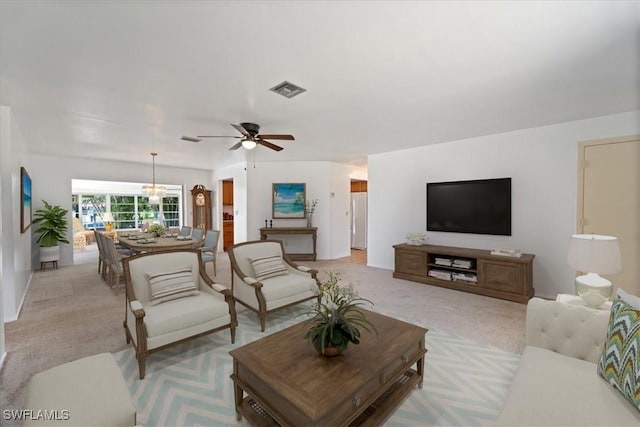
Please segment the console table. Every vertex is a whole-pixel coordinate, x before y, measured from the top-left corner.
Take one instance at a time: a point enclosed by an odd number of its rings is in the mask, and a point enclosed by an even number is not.
[[[264,227],[260,229],[260,240],[267,240],[269,235],[309,235],[312,237],[313,249],[313,253],[287,253],[288,257],[293,260],[301,260],[316,261],[317,227],[278,227],[268,228]]]

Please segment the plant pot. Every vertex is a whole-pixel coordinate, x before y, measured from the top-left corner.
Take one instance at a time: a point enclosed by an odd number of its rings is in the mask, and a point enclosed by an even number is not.
[[[60,246],[53,246],[51,247],[40,247],[40,262],[47,262],[58,261],[60,257]]]
[[[336,347],[329,345],[324,348],[322,355],[326,357],[335,357],[341,355],[342,351],[342,350],[337,347]]]

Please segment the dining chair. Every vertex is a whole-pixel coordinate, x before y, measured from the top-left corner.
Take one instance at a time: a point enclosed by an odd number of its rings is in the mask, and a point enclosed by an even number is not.
[[[202,239],[204,234],[203,230],[199,228],[194,228],[191,234],[191,237],[194,242],[193,248],[198,249],[202,243]]]
[[[206,234],[203,246],[200,249],[203,262],[206,265],[207,262],[212,262],[214,275],[215,276],[217,275],[216,266],[216,259],[217,247],[219,238],[220,230],[208,230]]]
[[[93,230],[96,243],[98,247],[99,256],[98,259],[98,271],[102,278],[106,280],[107,260],[107,256],[105,247],[103,241],[102,236],[99,231]]]
[[[108,258],[108,267],[109,271],[108,278],[108,283],[109,287],[113,288],[115,293],[118,294],[121,279],[124,283],[123,269],[123,265],[122,261],[130,256],[128,253],[124,253],[118,250],[114,241],[106,236],[102,235],[103,241],[107,249]]]
[[[190,236],[192,231],[192,227],[190,226],[182,226],[179,233],[179,236],[185,237]]]

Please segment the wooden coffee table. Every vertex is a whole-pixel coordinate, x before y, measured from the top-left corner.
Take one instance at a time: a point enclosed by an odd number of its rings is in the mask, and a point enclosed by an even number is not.
[[[357,345],[350,344],[348,348],[340,357],[327,358],[319,355],[303,337],[309,325],[303,322],[248,344],[230,352],[234,362],[234,370],[231,376],[235,386],[235,404],[238,420],[245,416],[252,425],[313,426],[381,425],[417,384],[422,387],[424,367],[425,341],[427,329],[369,311],[363,310],[378,330],[379,337],[362,330],[361,344]]]

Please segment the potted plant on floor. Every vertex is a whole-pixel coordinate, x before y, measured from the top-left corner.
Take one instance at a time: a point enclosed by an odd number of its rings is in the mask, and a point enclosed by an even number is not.
[[[43,200],[44,208],[39,209],[34,212],[34,217],[33,224],[39,224],[36,232],[39,236],[36,242],[40,244],[40,263],[47,262],[58,261],[60,257],[60,248],[59,243],[70,243],[66,237],[67,227],[68,229],[67,218],[68,210],[64,209],[59,206],[53,206]]]

